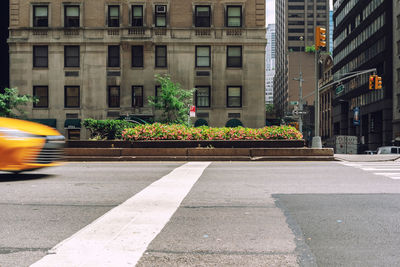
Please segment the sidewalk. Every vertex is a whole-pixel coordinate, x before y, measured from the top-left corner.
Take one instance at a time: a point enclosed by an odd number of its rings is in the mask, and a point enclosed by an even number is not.
[[[335,161],[336,160],[340,161],[357,162],[372,162],[393,161],[399,161],[400,163],[400,155],[395,154],[375,155],[368,155],[348,154],[334,154]]]

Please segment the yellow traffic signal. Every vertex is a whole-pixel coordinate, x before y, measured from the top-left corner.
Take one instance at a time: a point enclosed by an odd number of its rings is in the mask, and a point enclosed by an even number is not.
[[[369,78],[369,90],[374,90],[375,88],[375,76],[377,75],[370,75]]]
[[[375,80],[375,90],[382,89],[382,79],[381,77],[376,75]]]
[[[321,47],[326,47],[326,28],[325,28],[318,26],[316,27],[315,42],[315,47],[317,50]]]

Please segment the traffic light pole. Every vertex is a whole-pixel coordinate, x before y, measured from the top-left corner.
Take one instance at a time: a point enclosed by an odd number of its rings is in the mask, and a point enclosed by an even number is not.
[[[299,110],[300,112],[298,121],[299,123],[299,130],[303,135],[303,123],[302,119],[303,103],[302,98],[303,100],[302,93],[302,83],[304,82],[302,74],[301,66],[300,64],[300,69],[299,78],[294,78],[293,80],[299,81],[299,102],[298,100]]]
[[[312,139],[312,148],[322,148],[322,143],[321,138],[319,135],[319,84],[318,67],[318,63],[320,52],[320,51],[319,47],[316,47],[315,54],[315,93],[314,114],[314,136]]]

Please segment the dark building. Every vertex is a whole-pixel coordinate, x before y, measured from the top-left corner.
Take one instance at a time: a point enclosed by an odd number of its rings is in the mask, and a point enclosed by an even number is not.
[[[334,12],[333,16],[334,26],[334,31],[333,35],[334,43],[333,55],[334,59],[334,65],[332,70],[335,80],[344,77],[349,73],[373,68],[377,68],[377,75],[381,76],[383,81],[383,88],[379,90],[369,90],[368,81],[370,73],[356,77],[343,83],[343,90],[336,90],[332,100],[333,110],[333,135],[351,135],[358,136],[361,150],[374,149],[380,146],[390,144],[393,138],[392,127],[392,107],[393,77],[392,26],[392,0],[377,0],[361,1],[351,0],[347,1],[337,0],[334,3]]]
[[[3,92],[4,88],[9,86],[9,51],[7,42],[8,36],[9,14],[9,0],[2,0],[0,3],[0,56],[1,60],[0,69],[0,93]]]

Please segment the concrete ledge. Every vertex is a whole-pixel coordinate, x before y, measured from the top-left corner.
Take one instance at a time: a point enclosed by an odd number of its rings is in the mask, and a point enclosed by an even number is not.
[[[248,148],[188,148],[187,150],[187,154],[190,158],[190,156],[194,157],[199,156],[207,156],[214,157],[218,156],[231,157],[239,156],[243,157],[249,157],[250,153],[250,149]]]
[[[334,156],[333,149],[329,148],[316,149],[308,148],[255,148],[250,150],[251,152],[251,157],[270,156],[308,156]]]
[[[72,141],[70,140],[66,142],[66,148],[196,148],[200,147],[205,148],[209,147],[216,148],[303,148],[305,144],[304,140],[231,140],[168,140],[146,141],[126,141],[114,140],[96,141],[82,140]]]
[[[126,149],[121,149],[121,156],[186,156],[187,154],[187,149],[185,148],[162,148],[164,149],[156,148],[124,148]]]
[[[207,161],[276,161],[282,160],[295,161],[293,160],[319,161],[323,160],[326,161],[335,160],[332,149],[287,148],[111,148],[107,149],[103,148],[65,148],[66,161]]]

